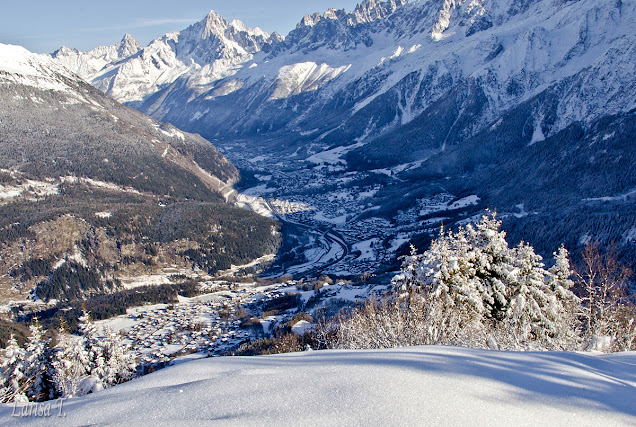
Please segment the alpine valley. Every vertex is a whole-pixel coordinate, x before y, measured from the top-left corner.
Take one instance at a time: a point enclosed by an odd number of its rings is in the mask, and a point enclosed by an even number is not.
[[[352,11],[333,9],[305,16],[286,37],[225,19],[214,11],[181,32],[165,34],[144,47],[127,33],[119,43],[83,52],[63,46],[51,54],[34,54],[19,46],[0,44],[0,416],[7,425],[41,422],[56,398],[60,416],[48,419],[55,425],[136,422],[169,425],[189,420],[237,425],[358,424],[460,424],[459,420],[483,425],[520,423],[633,425],[636,418],[636,281],[636,93],[636,0],[365,0]]]
[[[550,255],[562,242],[574,254],[588,241],[617,244],[620,258],[632,265],[636,260],[636,178],[634,137],[636,122],[636,3],[632,0],[424,0],[417,2],[367,0],[351,11],[331,9],[322,14],[306,15],[286,37],[246,27],[239,21],[228,22],[214,12],[181,32],[164,35],[143,48],[128,34],[119,44],[83,52],[61,47],[51,57],[112,97],[150,116],[211,140],[242,172],[236,202],[277,218],[286,226],[285,241],[271,275],[326,273],[347,276],[394,269],[396,256],[407,251],[407,241],[423,249],[442,224],[453,226],[473,220],[489,208],[497,211],[512,242],[527,238],[543,256]]]

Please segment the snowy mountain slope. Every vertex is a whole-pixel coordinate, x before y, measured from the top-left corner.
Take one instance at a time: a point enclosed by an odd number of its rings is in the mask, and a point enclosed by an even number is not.
[[[131,35],[125,34],[121,41],[117,44],[112,46],[101,46],[84,53],[77,50],[66,47],[62,47],[52,54],[52,57],[56,59],[68,68],[73,70],[79,75],[86,77],[94,75],[105,67],[125,59],[137,53],[142,47]]]
[[[553,134],[573,121],[589,121],[608,113],[627,111],[634,107],[633,84],[622,84],[634,80],[634,8],[630,1],[579,1],[545,0],[518,3],[504,0],[457,1],[430,0],[407,4],[403,2],[365,2],[350,13],[333,10],[305,17],[285,39],[268,40],[266,34],[236,30],[239,24],[229,24],[213,12],[205,20],[177,35],[167,35],[154,42],[139,55],[104,69],[100,76],[82,75],[122,102],[132,102],[143,111],[205,134],[250,134],[283,128],[286,132],[333,127],[335,118],[350,117],[341,127],[353,131],[355,139],[374,129],[373,135],[408,123],[457,85],[472,85],[483,94],[485,106],[465,133],[472,134],[513,106],[525,101],[563,79],[583,73],[587,90],[568,93],[558,107],[559,122],[542,125],[546,134]],[[287,70],[303,68],[303,64],[316,64],[312,85],[304,84],[305,72],[290,76]],[[380,115],[368,112],[375,99],[385,104],[390,94],[389,112]],[[152,83],[136,80],[139,65],[155,79]],[[227,115],[222,113],[229,105],[235,118],[228,123]],[[278,95],[281,91],[298,96],[292,99]],[[236,42],[239,34],[247,36],[246,43]],[[215,34],[213,43],[209,43],[206,34]],[[360,129],[360,120],[372,125]],[[130,86],[140,86],[132,95]],[[622,64],[610,69],[608,64]],[[334,111],[325,117],[323,111]]]
[[[598,356],[570,353],[514,353],[445,347],[414,347],[376,351],[326,351],[255,357],[228,357],[189,361],[95,394],[63,402],[64,418],[58,418],[59,405],[52,410],[53,417],[45,420],[53,425],[118,424],[162,425],[219,423],[226,425],[552,425],[631,425],[636,421],[636,355],[629,353]],[[3,404],[0,415],[7,425],[37,425],[43,421],[34,417],[25,419],[11,418],[13,407]]]
[[[169,124],[159,122],[110,98],[47,56],[33,54],[20,47],[0,44],[0,302],[34,300],[36,294],[42,301],[59,300],[62,308],[74,299],[118,290],[119,277],[134,277],[141,274],[162,273],[164,266],[174,265],[189,269],[193,266],[190,256],[200,259],[206,272],[244,264],[277,251],[276,224],[257,215],[225,204],[239,175],[237,169],[206,140],[198,135],[183,132]],[[41,266],[34,275],[30,272],[33,265]]]

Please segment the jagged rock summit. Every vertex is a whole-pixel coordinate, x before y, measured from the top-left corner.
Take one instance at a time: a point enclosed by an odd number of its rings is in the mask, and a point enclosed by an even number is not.
[[[179,32],[167,34],[153,41],[143,49],[131,35],[125,35],[121,42],[113,46],[102,46],[88,52],[81,52],[63,47],[52,54],[53,58],[98,88],[121,102],[130,102],[141,101],[161,88],[172,83],[179,77],[192,77],[197,83],[212,81],[225,76],[233,67],[250,59],[265,47],[281,42],[282,37],[275,33],[270,35],[259,28],[249,29],[239,20],[228,22],[212,10],[204,19]]]

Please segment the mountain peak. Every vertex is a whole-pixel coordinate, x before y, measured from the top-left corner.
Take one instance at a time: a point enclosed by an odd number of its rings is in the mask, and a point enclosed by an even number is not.
[[[309,14],[305,14],[299,23],[297,24],[296,28],[308,27],[312,27],[313,26],[321,19],[321,15],[318,13],[314,13],[310,15]]]
[[[143,48],[138,41],[130,34],[126,33],[120,42],[117,47],[117,52],[120,58],[124,58],[133,55]]]
[[[121,41],[126,43],[137,42],[137,41],[131,34],[127,33],[125,33]]]
[[[203,37],[204,39],[208,38],[211,34],[218,35],[222,34],[228,28],[229,24],[223,17],[213,10],[211,10],[206,17],[202,22],[204,26],[204,30]]]
[[[372,0],[366,0],[357,5],[352,14],[354,16],[348,20],[350,25],[355,25],[366,22],[371,22],[376,20],[383,19],[392,14],[399,8],[407,4],[409,0],[390,0],[386,1]]]
[[[77,54],[76,55],[80,53],[79,50],[67,47],[68,46],[62,46],[51,54],[52,57],[55,58],[59,56],[69,55],[73,54]]]
[[[323,14],[317,13],[304,15],[301,21],[297,24],[296,28],[313,27],[320,21],[325,20],[346,20],[347,25],[351,26],[383,19],[394,13],[399,8],[407,4],[409,0],[390,0],[386,1],[370,0],[366,0],[357,5],[353,12],[348,13],[343,9],[330,8]]]

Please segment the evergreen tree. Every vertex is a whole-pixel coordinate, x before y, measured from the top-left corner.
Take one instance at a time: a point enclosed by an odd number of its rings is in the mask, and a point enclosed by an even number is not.
[[[54,387],[58,395],[62,397],[72,397],[80,394],[80,387],[82,383],[88,376],[88,372],[86,367],[88,364],[88,359],[82,339],[74,336],[68,336],[63,324],[59,332],[60,341],[52,364],[51,375]]]
[[[19,346],[13,335],[11,335],[8,345],[3,351],[0,361],[0,401],[6,403],[20,401],[24,402],[28,401],[27,391],[30,386],[29,379],[24,373],[24,368],[25,350]]]
[[[29,386],[26,393],[30,400],[40,401],[50,398],[51,386],[48,376],[49,373],[50,357],[49,339],[45,339],[43,329],[36,318],[30,328],[31,333],[26,344],[26,350],[23,361],[24,370],[24,374],[28,379]]]
[[[393,281],[401,289],[419,289],[428,298],[433,308],[426,327],[434,331],[445,329],[444,333],[436,332],[442,343],[457,343],[490,347],[516,349],[540,348],[561,349],[571,348],[576,344],[575,333],[577,299],[570,290],[572,283],[569,279],[571,274],[566,250],[562,248],[555,254],[556,264],[551,270],[546,270],[541,258],[530,245],[523,243],[511,249],[505,239],[506,233],[500,230],[501,223],[494,214],[483,216],[480,222],[462,227],[455,233],[443,230],[427,251],[421,255],[412,254],[406,258],[401,272]]]
[[[104,388],[129,380],[132,376],[134,369],[134,363],[128,355],[125,347],[121,342],[120,336],[108,328],[99,328],[95,323],[91,322],[87,312],[80,318],[79,331],[82,335],[82,342],[84,351],[80,355],[82,359],[89,376],[93,379],[95,387],[98,389]]]
[[[128,355],[126,347],[122,344],[118,334],[107,328],[99,328],[95,323],[91,322],[88,313],[84,313],[79,319],[78,329],[80,337],[68,338],[62,341],[54,365],[54,381],[59,394],[66,397],[76,396],[97,391],[128,380],[133,377],[135,366],[134,360]]]

